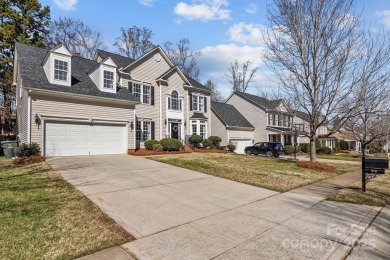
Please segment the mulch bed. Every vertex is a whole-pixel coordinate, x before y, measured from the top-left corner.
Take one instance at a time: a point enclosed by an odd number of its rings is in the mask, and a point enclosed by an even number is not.
[[[44,158],[41,156],[31,156],[27,157],[19,157],[14,160],[13,159],[13,164],[17,165],[21,165],[30,164],[36,163],[44,161]]]
[[[141,149],[134,151],[129,151],[128,153],[129,155],[140,156],[160,155],[182,154],[195,153],[231,153],[230,151],[213,149],[205,149],[193,148],[195,149],[191,149],[176,151],[155,151],[151,150]]]
[[[302,161],[298,161],[297,164],[297,166],[304,168],[306,168],[318,171],[323,171],[332,173],[336,172],[336,168],[330,165],[324,163],[318,162]]]

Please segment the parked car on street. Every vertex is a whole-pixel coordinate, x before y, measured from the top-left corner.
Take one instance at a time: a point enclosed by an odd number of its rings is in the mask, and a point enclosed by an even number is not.
[[[283,145],[279,142],[259,142],[252,145],[254,146],[249,146],[245,148],[245,153],[248,155],[265,155],[268,157],[279,157],[279,156],[284,154],[284,149]]]

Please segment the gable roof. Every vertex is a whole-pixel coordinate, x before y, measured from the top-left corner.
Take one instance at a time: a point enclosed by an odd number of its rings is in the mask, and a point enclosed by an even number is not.
[[[211,103],[211,108],[213,112],[217,115],[226,126],[233,127],[237,127],[254,128],[252,124],[232,105],[213,101]]]
[[[236,94],[237,95],[249,101],[255,105],[263,109],[268,110],[274,110],[278,108],[278,106],[284,101],[281,99],[273,100],[269,100],[265,98],[254,95],[247,93],[246,93],[235,91],[232,95]]]
[[[160,46],[157,46],[149,52],[137,60],[135,60],[131,58],[122,56],[118,54],[113,53],[106,51],[101,50],[97,50],[97,53],[101,55],[104,58],[110,56],[115,63],[117,64],[118,68],[122,68],[124,69],[136,63],[144,57],[157,50],[160,50],[162,54],[166,56],[165,52],[164,52]],[[202,84],[198,82],[198,81],[183,73],[181,71],[178,67],[172,64],[168,65],[172,65],[170,69],[156,79],[157,80],[167,80],[167,76],[171,71],[175,70],[179,70],[180,72],[186,79],[192,87],[204,90],[210,91],[209,89]]]
[[[309,114],[306,113],[298,110],[292,110],[293,114],[298,117],[301,118],[301,119],[306,121],[309,122],[310,118]]]
[[[71,86],[64,86],[50,83],[41,64],[46,55],[48,50],[41,48],[16,42],[15,45],[18,55],[18,59],[20,70],[20,74],[23,81],[23,87],[33,89],[37,89],[49,91],[54,91],[82,95],[104,98],[114,99],[126,101],[138,102],[136,98],[125,88],[118,86],[118,90],[117,93],[101,92],[88,75],[89,70],[98,64],[96,61],[87,59],[77,56],[73,56],[71,62]]]
[[[109,56],[114,61],[118,68],[118,69],[123,68],[124,68],[128,65],[134,62],[135,60],[131,58],[127,57],[117,54],[102,50],[98,49],[97,52],[97,54],[101,55],[102,58],[105,59]]]

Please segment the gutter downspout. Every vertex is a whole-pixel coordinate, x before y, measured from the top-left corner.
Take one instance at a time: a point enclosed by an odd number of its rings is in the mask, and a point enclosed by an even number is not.
[[[162,93],[161,86],[160,82],[156,83],[158,84],[159,90],[159,129],[160,129],[159,134],[159,138],[161,141],[162,137],[162,131],[163,133],[162,124]]]
[[[27,136],[27,143],[30,144],[31,142],[31,90],[29,90],[28,93],[28,119]]]

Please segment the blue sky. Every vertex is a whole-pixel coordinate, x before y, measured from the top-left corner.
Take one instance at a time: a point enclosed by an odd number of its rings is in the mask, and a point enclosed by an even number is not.
[[[224,75],[227,71],[230,63],[237,59],[241,61],[251,60],[254,66],[260,67],[249,92],[256,94],[259,88],[267,90],[275,86],[272,75],[263,64],[261,58],[262,49],[261,40],[261,33],[266,23],[266,4],[271,0],[184,0],[180,1],[164,0],[40,0],[41,4],[50,6],[52,19],[60,17],[71,17],[80,19],[90,27],[102,33],[106,45],[111,51],[115,51],[113,44],[116,37],[120,36],[120,28],[134,26],[150,28],[154,33],[152,41],[156,44],[162,45],[165,41],[175,42],[181,38],[186,37],[190,39],[192,50],[202,51],[199,63],[201,74],[201,83],[210,78],[218,83],[218,87],[224,95],[228,95],[230,91],[229,85]],[[370,26],[383,26],[386,30],[390,30],[390,0],[358,0],[357,10],[363,10],[362,16],[366,24]]]

